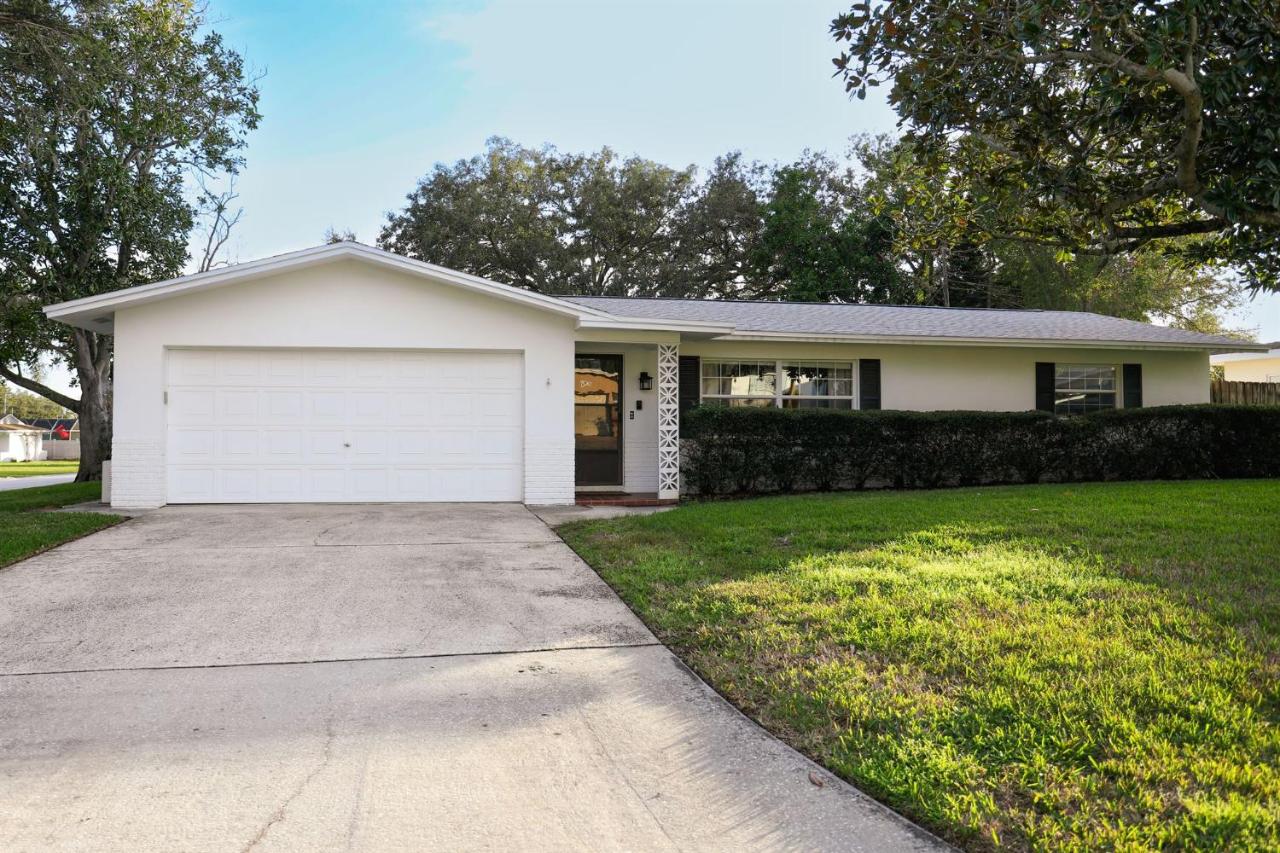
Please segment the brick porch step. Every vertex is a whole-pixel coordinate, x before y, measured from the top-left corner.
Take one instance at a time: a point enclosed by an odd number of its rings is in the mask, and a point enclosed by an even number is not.
[[[664,506],[677,504],[679,499],[659,499],[655,493],[577,493],[575,504],[582,506],[624,506],[633,507]]]

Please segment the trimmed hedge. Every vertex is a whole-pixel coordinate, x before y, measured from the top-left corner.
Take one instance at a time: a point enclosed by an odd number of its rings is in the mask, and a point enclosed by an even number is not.
[[[684,414],[681,424],[684,486],[702,495],[857,489],[873,486],[924,488],[986,484],[1154,479],[1280,477],[1280,408],[1200,405],[1115,410],[1082,416],[1060,417],[1041,412],[935,412],[791,410],[700,406]]]

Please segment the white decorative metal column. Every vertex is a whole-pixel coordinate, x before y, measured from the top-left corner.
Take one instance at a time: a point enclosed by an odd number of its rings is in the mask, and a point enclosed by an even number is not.
[[[675,499],[679,498],[680,476],[679,426],[679,366],[678,345],[660,345],[658,347],[658,407],[657,411],[658,425],[658,499]]]

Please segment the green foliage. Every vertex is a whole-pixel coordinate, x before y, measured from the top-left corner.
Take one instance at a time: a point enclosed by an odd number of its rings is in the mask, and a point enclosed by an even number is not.
[[[774,296],[794,301],[887,302],[908,300],[894,256],[894,233],[892,223],[870,210],[853,175],[824,155],[808,155],[796,163],[774,170],[768,198],[763,207],[763,227],[750,252],[754,296]]]
[[[865,136],[856,138],[852,152],[865,172],[861,190],[875,214],[892,225],[894,256],[905,269],[904,280],[915,296],[907,301],[962,307],[1029,308],[1090,311],[1142,321],[1157,321],[1201,332],[1227,332],[1224,317],[1243,303],[1243,286],[1238,277],[1194,260],[1203,238],[1178,237],[1122,255],[1072,253],[1028,239],[1012,239],[1001,234],[1004,223],[1020,214],[1025,197],[982,181],[972,164],[985,161],[990,169],[992,154],[969,138],[955,143],[957,157],[948,161],[931,161],[912,140]]]
[[[842,51],[834,61],[849,90],[863,98],[867,87],[891,81],[889,98],[924,156],[933,164],[964,175],[963,183],[1018,201],[1000,208],[991,224],[999,234],[1106,254],[1124,253],[1170,237],[1199,234],[1207,238],[1181,247],[1194,259],[1241,266],[1254,286],[1280,290],[1280,80],[1280,8],[1276,1],[1151,4],[1023,0],[1007,3],[895,0],[878,4],[858,3],[831,24]]]
[[[1280,551],[1280,480],[981,488],[935,492],[822,495],[694,504],[656,515],[568,525],[558,531],[694,670],[765,727],[864,790],[970,850],[1262,850],[1280,847],[1280,579],[1273,556]]]
[[[1174,406],[1108,411],[1077,417],[1058,417],[1042,412],[935,412],[796,410],[700,406],[681,416],[685,482],[699,494],[750,494],[866,487],[870,484],[912,488],[983,484],[1226,477],[1280,477],[1280,409],[1242,406]]]
[[[0,393],[4,400],[3,411],[0,411],[0,416],[11,413],[24,420],[29,420],[37,418],[53,418],[66,417],[68,410],[61,406],[40,396],[20,391],[10,386],[4,385]]]
[[[1175,327],[1210,334],[1240,334],[1226,325],[1225,317],[1244,304],[1244,295],[1238,280],[1206,268],[1187,264],[1175,245],[1173,254],[1150,248],[1119,256],[1067,255],[1039,245],[996,241],[990,248],[996,264],[992,279],[997,290],[1018,307],[1086,311],[1141,321],[1159,320]],[[1181,238],[1177,243],[1192,246],[1192,238]]]
[[[378,241],[381,247],[540,292],[630,296],[784,298],[805,300],[882,301],[895,295],[898,280],[889,226],[868,210],[849,171],[823,155],[806,155],[794,164],[771,169],[732,153],[718,159],[701,180],[692,166],[679,171],[638,157],[621,159],[608,148],[592,154],[566,154],[549,147],[532,149],[494,138],[483,155],[449,165],[439,164],[409,197],[405,210],[391,216]]]
[[[408,208],[390,218],[378,241],[384,248],[539,292],[609,295],[630,294],[649,295],[673,274],[670,268],[678,228],[691,197],[693,169],[676,170],[636,157],[623,160],[607,148],[590,155],[563,154],[550,147],[530,150],[503,139],[491,139],[484,154],[451,165],[439,164],[408,198]]]

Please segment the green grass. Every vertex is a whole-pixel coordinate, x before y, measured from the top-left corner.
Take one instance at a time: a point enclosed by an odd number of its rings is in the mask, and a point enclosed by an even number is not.
[[[55,461],[16,462],[0,462],[0,478],[40,476],[62,474],[73,474],[78,471],[78,460],[57,460]]]
[[[660,515],[568,525],[559,531],[687,663],[758,722],[852,783],[953,841],[973,849],[1280,849],[1280,480],[1072,485],[806,496],[689,505]]]
[[[112,525],[122,520],[119,516],[97,513],[72,513],[46,512],[41,510],[97,499],[100,495],[101,483],[92,482],[63,484],[0,492],[0,567],[6,566],[62,543]]]

